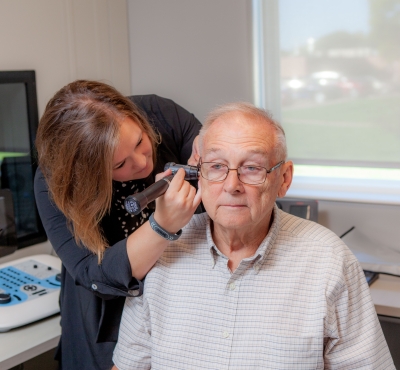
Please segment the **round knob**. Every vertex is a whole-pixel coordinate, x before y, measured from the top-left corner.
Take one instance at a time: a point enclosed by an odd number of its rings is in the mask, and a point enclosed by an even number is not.
[[[35,291],[37,290],[37,286],[28,284],[24,286],[23,285],[23,289],[26,291]]]
[[[10,302],[11,302],[11,295],[8,293],[0,293],[0,304],[6,304]]]

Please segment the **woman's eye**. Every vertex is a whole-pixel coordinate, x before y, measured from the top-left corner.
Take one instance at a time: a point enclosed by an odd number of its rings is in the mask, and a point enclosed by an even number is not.
[[[138,147],[141,143],[142,143],[143,139],[142,137],[137,144]]]
[[[114,168],[114,170],[122,168],[125,163],[125,161],[123,161],[123,162]]]

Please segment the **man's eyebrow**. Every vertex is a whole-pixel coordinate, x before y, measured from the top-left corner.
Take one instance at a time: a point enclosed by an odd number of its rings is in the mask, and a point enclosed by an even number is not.
[[[255,148],[248,151],[253,154],[259,154],[267,156],[268,154],[268,152],[264,149],[259,148]]]

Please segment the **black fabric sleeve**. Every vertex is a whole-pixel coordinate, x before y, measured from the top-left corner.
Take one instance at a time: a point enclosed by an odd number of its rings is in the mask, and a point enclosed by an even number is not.
[[[39,213],[48,238],[58,256],[61,260],[66,269],[73,279],[76,285],[84,287],[103,299],[109,299],[119,296],[129,296],[128,289],[142,291],[143,283],[133,278],[126,248],[126,239],[122,240],[106,250],[102,263],[98,264],[98,257],[83,246],[78,246],[67,224],[67,220],[63,214],[50,199],[46,182],[39,167],[35,176],[34,184],[35,196]]]
[[[191,155],[193,141],[198,134],[201,127],[200,121],[191,113],[173,101],[153,94],[153,95],[130,96],[130,99],[146,113],[149,120],[152,125],[160,134],[162,138],[162,142],[158,149],[157,172],[162,172],[163,170],[160,165],[167,161],[171,161],[171,158],[176,158],[176,163],[185,164]]]

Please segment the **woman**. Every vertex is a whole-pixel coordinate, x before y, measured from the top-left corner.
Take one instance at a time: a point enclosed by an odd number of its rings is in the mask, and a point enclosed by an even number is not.
[[[125,97],[109,85],[93,81],[80,80],[69,84],[56,93],[47,105],[38,129],[36,143],[39,165],[35,178],[35,194],[40,216],[49,239],[62,263],[60,303],[62,332],[56,355],[63,369],[112,369],[112,353],[116,342],[125,296],[141,294],[144,277],[167,246],[168,241],[155,232],[148,221],[150,215],[167,232],[178,237],[179,231],[189,220],[200,204],[200,193],[184,179],[184,170],[178,171],[165,194],[156,200],[157,205],[151,204],[137,216],[129,215],[124,208],[124,198],[142,190],[170,172],[162,172],[166,162],[187,163],[191,154],[193,142],[201,126],[200,122],[191,114],[170,100],[153,95]]]

